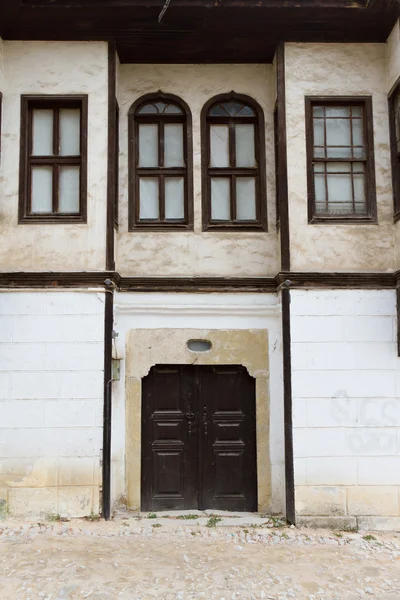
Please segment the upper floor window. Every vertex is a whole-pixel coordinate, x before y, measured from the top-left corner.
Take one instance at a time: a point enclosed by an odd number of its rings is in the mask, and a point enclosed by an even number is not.
[[[39,221],[44,222],[86,222],[87,137],[87,96],[22,96],[21,107],[20,189],[19,220],[23,222]]]
[[[376,220],[376,201],[373,145],[372,98],[314,98],[306,97],[307,170],[308,174],[308,208],[309,222],[355,222]]]
[[[394,199],[394,215],[396,222],[400,217],[400,81],[399,81],[389,97],[390,134],[391,140],[392,168],[393,189]]]
[[[192,227],[192,151],[190,110],[182,100],[174,96],[161,93],[150,95],[137,100],[129,111],[129,149],[130,183],[129,227],[148,229],[186,229]]]
[[[249,230],[266,228],[265,136],[263,111],[252,98],[233,93],[215,97],[205,104],[202,113],[202,161],[203,183],[203,229],[240,229]]]

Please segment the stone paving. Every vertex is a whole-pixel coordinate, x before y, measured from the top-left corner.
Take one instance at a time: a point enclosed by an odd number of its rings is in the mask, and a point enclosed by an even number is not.
[[[59,521],[56,515],[33,522],[19,522],[8,519],[0,522],[0,600],[19,599],[72,600],[86,598],[93,600],[121,599],[126,600],[189,600],[193,599],[216,600],[355,600],[361,598],[381,600],[398,600],[400,596],[400,534],[299,529],[284,526],[281,519],[250,515],[233,516],[208,512],[200,514],[189,513],[161,515],[150,514],[118,516],[110,522],[83,520]]]

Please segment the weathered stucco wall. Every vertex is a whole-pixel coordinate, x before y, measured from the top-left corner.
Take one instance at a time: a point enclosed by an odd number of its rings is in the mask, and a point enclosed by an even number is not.
[[[105,256],[107,126],[107,45],[103,42],[15,42],[7,41],[3,43],[4,57],[3,106],[2,129],[2,159],[0,167],[0,271],[98,270],[104,269]],[[88,163],[88,224],[18,224],[19,151],[20,143],[20,94],[83,94],[89,94]]]
[[[43,291],[31,292],[3,291],[0,296],[0,513],[7,510],[13,515],[57,515],[77,517],[99,512],[100,456],[102,442],[104,337],[104,293]]]
[[[165,340],[171,345],[171,336],[164,336],[167,331],[181,342],[186,332],[192,330],[212,331],[218,340],[220,334],[227,336],[231,352],[238,358],[242,351],[241,334],[251,329],[256,340],[258,334],[268,339],[268,378],[265,382],[261,376],[259,389],[266,399],[264,417],[260,422],[260,469],[271,483],[264,485],[263,500],[275,514],[284,512],[284,469],[281,313],[278,298],[271,294],[145,294],[116,293],[115,298],[115,310],[114,329],[118,334],[115,351],[121,359],[121,379],[113,384],[112,465],[112,503],[117,503],[127,495],[126,466],[134,472],[134,479],[130,486],[130,502],[132,506],[139,496],[138,482],[140,475],[140,428],[140,398],[128,394],[130,377],[137,381],[139,365],[144,365],[149,352],[148,347],[153,346],[152,360],[183,363],[187,362],[187,352],[175,344],[168,350]],[[134,359],[128,371],[125,364],[127,349],[131,355],[136,357],[140,347],[144,349],[138,360]],[[227,360],[226,352],[220,358],[212,356],[211,361],[223,363]],[[160,347],[151,343],[156,339],[164,340]],[[128,336],[132,339],[128,349]],[[250,359],[243,356],[245,363]]]
[[[118,71],[118,99],[120,107],[120,226],[118,234],[117,269],[124,275],[185,276],[207,275],[222,276],[263,276],[277,274],[277,237],[275,229],[275,192],[273,126],[274,88],[272,65],[120,65]],[[201,232],[200,112],[205,102],[213,96],[232,91],[252,96],[260,104],[264,111],[266,130],[267,193],[269,232]],[[194,231],[184,232],[128,232],[128,162],[127,113],[133,102],[141,96],[159,90],[179,96],[188,104],[192,112],[193,128],[194,208]]]
[[[341,271],[370,271],[389,270],[395,268],[394,231],[388,120],[386,58],[386,44],[298,44],[290,43],[285,45],[286,55],[286,96],[288,179],[291,247],[291,266],[292,270]],[[305,130],[305,106],[304,99],[306,95],[346,96],[371,95],[373,99],[374,131],[378,224],[307,224],[307,212],[306,149]]]
[[[300,523],[304,520],[315,525],[349,527],[400,529],[399,495],[400,481],[400,360],[397,356],[396,337],[396,295],[394,290],[293,290],[291,294],[291,335],[294,457],[296,496],[296,510]]]
[[[386,47],[387,65],[387,91],[389,92],[400,76],[400,19],[395,25],[387,41]]]
[[[400,20],[395,25],[387,41],[386,47],[387,69],[387,92],[389,93],[393,87],[400,78]],[[395,235],[396,265],[397,270],[400,266],[400,223],[398,220],[395,225]]]

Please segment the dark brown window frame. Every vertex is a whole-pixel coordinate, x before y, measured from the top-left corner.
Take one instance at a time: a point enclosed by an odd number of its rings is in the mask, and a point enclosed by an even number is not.
[[[19,223],[87,223],[87,148],[88,126],[88,95],[21,95],[20,165],[19,186]],[[30,168],[32,164],[51,165],[80,165],[80,213],[52,213],[30,214],[31,197],[30,186]],[[29,154],[32,143],[32,111],[37,108],[46,109],[81,108],[80,153],[80,159],[55,155],[51,157],[41,156],[32,159]],[[58,131],[53,136],[53,143],[57,143]],[[53,207],[55,202],[55,188],[53,183]],[[55,128],[58,125],[55,119]]]
[[[279,128],[278,103],[276,102],[273,115],[274,131],[274,152],[275,174],[275,197],[276,219],[276,228],[278,232],[280,228],[280,189],[279,166]]]
[[[201,148],[202,182],[202,209],[203,231],[268,231],[267,210],[266,179],[265,125],[264,114],[262,108],[252,97],[232,91],[229,93],[216,95],[207,101],[201,110]],[[215,175],[231,177],[237,175],[239,171],[255,176],[256,182],[256,222],[241,221],[237,222],[227,221],[211,222],[211,170]],[[258,167],[252,169],[231,167],[227,168],[210,168],[210,123],[229,123],[233,121],[240,123],[255,124],[255,155]],[[208,113],[210,108],[215,104],[231,101],[238,101],[251,107],[256,112],[256,117],[210,117]],[[232,135],[230,127],[229,137],[230,141],[230,153],[232,153]],[[235,201],[231,193],[231,208]]]
[[[307,168],[308,224],[334,223],[349,224],[362,223],[377,224],[377,208],[375,174],[373,121],[372,96],[305,96],[305,105],[306,142]],[[367,213],[359,216],[353,214],[340,216],[316,215],[315,210],[315,199],[313,169],[314,156],[313,149],[313,118],[312,109],[314,104],[321,104],[335,106],[362,106],[364,110],[364,139],[366,151],[366,160],[356,159],[329,159],[335,162],[365,162],[365,174]],[[318,163],[323,160],[317,159]]]
[[[119,105],[116,98],[115,100],[115,113],[114,117],[115,121],[114,151],[115,152],[114,165],[114,228],[118,231],[119,225],[119,120],[120,114]]]
[[[400,153],[397,148],[395,121],[394,100],[397,95],[400,94],[400,77],[394,85],[389,93],[388,98],[389,124],[391,157],[392,176],[393,198],[394,222],[400,221]]]
[[[172,94],[165,93],[159,90],[158,92],[144,95],[137,99],[132,105],[128,113],[128,127],[129,145],[128,149],[129,171],[129,192],[128,231],[166,231],[193,230],[193,153],[192,130],[192,116],[189,106],[179,97]],[[167,221],[157,222],[153,220],[139,220],[139,210],[140,206],[139,193],[139,175],[140,171],[144,175],[158,175],[162,177],[174,174],[184,178],[184,208],[185,218],[182,222]],[[185,166],[181,168],[169,167],[139,168],[137,164],[139,155],[138,151],[139,137],[139,123],[155,124],[161,121],[165,123],[183,123],[183,147]],[[168,114],[164,117],[153,113],[142,115],[136,114],[141,106],[158,100],[175,104],[181,108],[183,114]],[[163,208],[162,186],[160,186],[161,195],[159,202]],[[159,129],[159,144],[161,143]]]

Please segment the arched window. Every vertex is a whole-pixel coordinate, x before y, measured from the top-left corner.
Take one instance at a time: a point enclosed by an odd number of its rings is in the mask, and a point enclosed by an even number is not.
[[[129,217],[129,229],[137,228],[148,229],[188,229],[192,227],[192,158],[191,115],[188,106],[177,97],[159,92],[141,98],[133,104],[128,114],[129,126],[129,184],[130,188]]]
[[[233,228],[246,230],[265,229],[267,225],[266,210],[265,151],[264,117],[262,110],[256,102],[249,97],[231,92],[214,98],[207,102],[202,111],[202,165],[203,187],[203,230],[215,229],[224,230]]]

